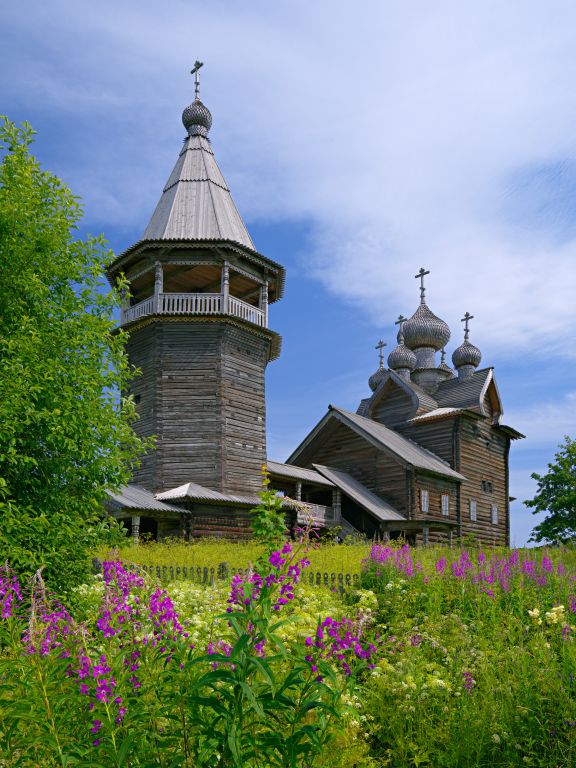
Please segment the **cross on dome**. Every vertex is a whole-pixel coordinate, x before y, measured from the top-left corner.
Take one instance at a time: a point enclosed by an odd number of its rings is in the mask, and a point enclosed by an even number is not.
[[[194,75],[195,89],[195,99],[199,99],[200,91],[200,82],[199,69],[203,66],[203,62],[196,60],[193,68],[190,73]]]
[[[384,357],[383,350],[384,348],[387,344],[382,340],[381,339],[375,347],[379,352],[379,366],[381,369],[384,368]]]
[[[474,319],[474,315],[473,317],[469,312],[466,312],[464,317],[460,321],[465,323],[464,333],[465,331],[464,340],[468,342],[469,336],[469,320]]]
[[[430,270],[425,270],[422,266],[417,275],[415,275],[415,279],[420,278],[421,283],[420,288],[420,295],[421,303],[424,304],[425,302],[425,296],[424,277],[430,273]]]

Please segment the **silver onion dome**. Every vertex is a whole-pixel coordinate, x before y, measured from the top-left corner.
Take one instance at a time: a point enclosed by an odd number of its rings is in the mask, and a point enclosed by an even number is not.
[[[201,102],[198,97],[192,103],[184,109],[182,116],[182,121],[187,131],[190,136],[198,135],[206,137],[212,125],[212,117],[210,112],[206,106]]]
[[[465,340],[460,346],[455,349],[452,355],[452,362],[457,369],[466,365],[477,367],[481,360],[481,351],[467,340]]]
[[[376,390],[381,381],[385,378],[387,374],[387,370],[381,366],[375,373],[371,375],[368,382],[371,390],[373,392]]]
[[[388,367],[393,370],[404,369],[408,369],[412,372],[416,367],[417,359],[415,354],[402,342],[388,355]]]
[[[403,324],[403,332],[406,346],[412,350],[420,348],[431,348],[437,351],[441,349],[446,345],[450,338],[450,330],[447,324],[433,313],[423,301],[412,317]]]

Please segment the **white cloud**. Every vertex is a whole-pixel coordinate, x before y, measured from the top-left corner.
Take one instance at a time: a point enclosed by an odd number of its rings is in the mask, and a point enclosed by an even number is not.
[[[181,131],[178,112],[193,91],[185,73],[196,56],[205,60],[203,95],[214,114],[215,150],[245,218],[293,218],[312,222],[307,267],[337,295],[357,304],[375,324],[384,325],[416,308],[417,292],[412,276],[422,264],[431,270],[428,294],[431,307],[460,335],[458,321],[465,309],[474,313],[473,340],[480,345],[520,352],[544,344],[551,353],[570,357],[575,352],[563,340],[576,331],[575,202],[550,183],[530,185],[531,175],[576,157],[576,104],[571,87],[576,75],[576,7],[569,1],[458,2],[454,0],[405,4],[367,1],[360,10],[341,0],[325,0],[312,4],[294,0],[282,4],[218,2],[208,4],[173,2],[162,13],[152,1],[71,5],[63,0],[46,5],[33,1],[35,26],[30,28],[30,6],[10,8],[7,15],[19,51],[12,63],[12,88],[65,113],[92,116],[94,132],[89,141],[103,143],[97,165],[88,152],[69,158],[77,176],[88,165],[83,194],[90,210],[100,209],[101,220],[116,223],[139,219],[142,229],[175,158]],[[533,212],[550,205],[562,208],[562,216],[537,217]]]

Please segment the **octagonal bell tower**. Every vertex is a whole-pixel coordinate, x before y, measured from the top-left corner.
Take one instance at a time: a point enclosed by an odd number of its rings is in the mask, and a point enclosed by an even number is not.
[[[112,283],[122,272],[129,282],[130,296],[121,311],[120,326],[130,334],[127,349],[130,362],[142,372],[130,385],[140,417],[134,428],[143,436],[156,435],[156,449],[145,456],[132,482],[156,493],[191,482],[224,494],[253,495],[261,489],[261,466],[266,460],[265,367],[279,355],[281,338],[268,328],[268,305],[282,297],[284,268],[257,252],[240,216],[215,159],[208,135],[213,119],[199,98],[198,61],[195,67],[196,93],[193,103],[185,109],[182,117],[187,136],[142,239],[126,250],[107,269]]]

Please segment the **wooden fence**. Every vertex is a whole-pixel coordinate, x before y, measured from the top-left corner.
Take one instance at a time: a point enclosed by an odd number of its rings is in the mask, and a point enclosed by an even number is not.
[[[224,581],[229,581],[234,574],[243,573],[243,569],[231,568],[225,561],[215,566],[145,565],[134,566],[136,570],[140,570],[158,578],[163,582],[178,581],[189,581],[200,584],[208,584],[212,585]],[[303,569],[301,577],[301,583],[319,586],[342,593],[348,590],[359,586],[359,578],[358,574],[313,571],[309,569]]]

